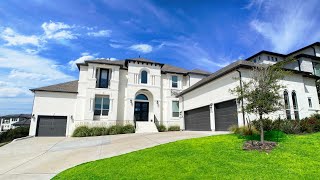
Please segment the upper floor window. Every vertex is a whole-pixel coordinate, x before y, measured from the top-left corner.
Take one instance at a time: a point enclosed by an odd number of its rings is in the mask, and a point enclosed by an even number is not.
[[[98,115],[107,116],[109,112],[109,108],[110,100],[108,96],[102,96],[100,97],[95,97],[95,104],[94,111],[94,115]]]
[[[299,113],[297,100],[297,96],[295,91],[292,92],[292,97],[293,107],[294,111],[295,119],[299,119]]]
[[[179,101],[172,101],[172,117],[179,117]]]
[[[108,88],[109,84],[109,70],[107,69],[99,69],[98,78],[97,84],[97,88]]]
[[[320,63],[313,62],[314,75],[319,76],[320,76]]]
[[[171,76],[172,84],[172,88],[177,88],[178,86],[178,76]]]
[[[287,91],[284,91],[284,100],[286,113],[286,117],[287,119],[291,119],[291,113],[290,109],[289,96]]]
[[[143,84],[147,84],[148,79],[148,75],[147,71],[143,70],[141,73],[141,83]]]

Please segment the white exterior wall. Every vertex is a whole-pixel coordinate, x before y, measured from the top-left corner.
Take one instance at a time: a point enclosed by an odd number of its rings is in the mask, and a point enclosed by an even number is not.
[[[185,111],[205,106],[212,105],[212,108],[217,103],[223,102],[229,100],[236,99],[235,95],[231,94],[229,90],[234,88],[240,84],[239,80],[235,80],[234,78],[239,76],[238,72],[234,71],[230,73],[194,90],[183,95],[180,99],[183,108],[182,111]],[[318,98],[314,79],[304,77],[298,74],[292,74],[280,82],[287,86],[290,98],[290,103],[292,118],[294,118],[293,104],[292,103],[291,94],[294,90],[297,95],[298,106],[300,119],[307,117],[311,115],[320,110]],[[251,74],[250,70],[244,69],[240,69],[242,76],[242,81],[249,81]],[[276,119],[280,116],[281,118],[285,118],[285,109],[276,113],[270,114],[268,117],[272,119]],[[213,130],[215,129],[214,108],[210,109],[211,129]],[[241,111],[240,104],[236,104],[238,105],[238,125],[241,126],[243,125],[243,120]],[[254,115],[250,115],[246,114],[244,118],[251,120],[257,119],[258,117]],[[312,108],[309,108],[308,103],[308,97],[311,97],[313,106]],[[184,118],[183,115],[180,119],[183,129],[184,127]],[[283,94],[283,91],[279,93]]]
[[[68,130],[70,126],[72,126],[74,120],[75,114],[75,107],[77,96],[75,93],[62,93],[48,92],[37,91],[35,94],[34,99],[34,103],[31,121],[29,133],[30,136],[34,136],[36,133],[36,129],[38,118],[38,116],[67,116],[67,130],[66,135],[69,136],[71,132]]]

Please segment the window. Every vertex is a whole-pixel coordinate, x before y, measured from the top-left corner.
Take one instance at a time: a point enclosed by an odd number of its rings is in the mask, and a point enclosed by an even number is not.
[[[313,62],[314,75],[319,76],[320,76],[320,63],[317,63]]]
[[[256,59],[254,59],[253,62],[256,63]]]
[[[100,69],[98,84],[98,86],[96,87],[101,88],[108,88],[109,82],[109,70],[107,69]]]
[[[287,119],[291,119],[290,105],[289,100],[288,92],[286,91],[284,91],[284,100],[286,113],[286,117]]]
[[[271,56],[271,60],[274,61],[274,58],[272,57]]]
[[[299,119],[299,115],[298,106],[296,93],[294,90],[292,93],[292,98],[294,113],[296,121],[297,120]]]
[[[275,57],[275,61],[278,61],[277,57]]]
[[[98,115],[107,116],[109,112],[109,104],[110,102],[109,97],[96,97],[95,100],[95,102],[94,115]]]
[[[259,55],[258,59],[260,60],[261,59]]]
[[[146,84],[147,84],[147,82],[148,76],[147,78],[148,74],[147,71],[142,71],[141,74],[141,83]]]
[[[172,78],[172,86],[173,88],[177,88],[178,86],[178,76],[172,76],[171,80]]]
[[[266,56],[268,57],[268,60],[270,60],[270,56]]]
[[[148,100],[148,99],[145,95],[141,94],[140,94],[136,96],[135,100]]]
[[[172,117],[179,117],[179,101],[172,101]]]
[[[308,100],[309,108],[312,108],[312,101],[311,97],[308,97]]]

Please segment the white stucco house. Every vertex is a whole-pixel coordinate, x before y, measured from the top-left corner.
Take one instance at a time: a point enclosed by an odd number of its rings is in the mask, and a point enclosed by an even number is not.
[[[141,58],[112,61],[108,60],[90,60],[77,64],[79,69],[79,80],[39,88],[31,89],[34,93],[34,101],[30,131],[30,136],[70,136],[75,128],[80,125],[97,126],[108,126],[116,124],[136,124],[136,132],[157,132],[155,124],[163,124],[167,127],[177,125],[183,130],[223,131],[228,129],[231,125],[235,124],[240,126],[244,124],[245,119],[254,120],[255,116],[242,113],[241,108],[242,102],[229,91],[244,81],[250,79],[252,67],[262,64],[273,64],[283,60],[288,57],[295,57],[296,61],[286,65],[284,69],[290,69],[293,73],[289,75],[281,82],[287,86],[282,91],[284,98],[285,106],[283,110],[270,115],[270,118],[302,119],[320,110],[318,96],[315,82],[320,77],[320,43],[317,42],[288,54],[282,54],[266,51],[262,51],[242,61],[235,62],[223,68],[212,74],[201,70],[189,70]]]

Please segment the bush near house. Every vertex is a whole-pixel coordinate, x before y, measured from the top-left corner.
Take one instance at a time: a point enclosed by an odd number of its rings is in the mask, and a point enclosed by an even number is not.
[[[29,127],[16,127],[18,128],[7,130],[9,131],[4,132],[0,134],[0,143],[7,142],[11,141],[17,138],[25,137],[29,135]]]
[[[162,124],[158,125],[156,125],[159,132],[163,132],[167,131],[166,127]]]
[[[300,120],[286,120],[288,119],[282,120],[277,120],[273,121],[269,119],[264,119],[264,131],[268,131],[275,130],[281,131],[287,134],[294,134],[309,133],[320,132],[320,116],[319,114],[315,114],[311,116]],[[260,127],[260,120],[254,120],[256,121],[252,121],[252,125],[257,129],[261,128]]]
[[[180,126],[170,126],[168,129],[168,131],[180,131]]]
[[[134,133],[135,131],[135,129],[133,125],[124,125],[126,126],[120,125],[114,125],[109,127],[96,127],[80,126],[75,129],[72,136],[75,137],[80,137],[95,136],[110,135],[121,134]]]

